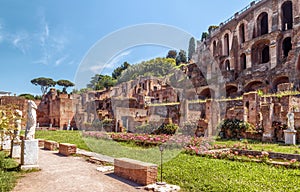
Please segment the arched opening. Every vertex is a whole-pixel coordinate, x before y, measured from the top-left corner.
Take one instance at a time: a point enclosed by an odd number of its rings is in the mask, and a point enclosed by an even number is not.
[[[284,39],[282,44],[283,54],[284,58],[288,57],[289,52],[292,48],[291,37],[288,37]]]
[[[217,42],[215,40],[213,43],[213,56],[216,56]]]
[[[283,3],[281,10],[282,8],[282,19],[281,17],[282,23],[282,29],[283,31],[288,30],[293,28],[293,6],[291,1],[285,1],[287,2]]]
[[[209,88],[206,88],[200,92],[199,97],[200,98],[205,99],[214,97],[214,91],[213,90]]]
[[[245,70],[247,68],[246,57],[245,53],[244,53],[242,54],[241,54],[240,58],[240,62],[241,70]]]
[[[256,91],[263,88],[264,86],[263,87],[263,82],[259,81],[253,81],[249,83],[245,86],[244,91],[247,92]]]
[[[231,70],[230,66],[230,62],[231,61],[227,60],[225,62],[225,67],[226,71],[230,71]]]
[[[243,24],[241,24],[239,28],[239,30],[240,42],[243,43],[245,42],[245,25]]]
[[[260,14],[257,20],[257,27],[258,31],[257,32],[258,36],[260,36],[268,33],[268,14],[265,12],[264,12]]]
[[[223,54],[222,48],[223,49],[222,41],[218,41],[217,47],[217,51],[220,56],[224,55]]]
[[[237,90],[238,90],[236,86],[232,85],[227,85],[226,88],[226,96],[229,97],[233,97],[237,95]]]
[[[273,84],[273,91],[276,92],[277,92],[278,86],[279,85],[285,83],[289,83],[289,77],[285,76],[282,76],[277,78],[273,81],[272,86]]]
[[[226,34],[224,36],[224,54],[225,56],[229,56],[229,50],[230,52],[229,43],[229,36],[230,35]]]
[[[265,46],[262,50],[261,55],[261,63],[268,63],[270,60],[269,50],[269,46]]]
[[[270,60],[270,55],[269,50],[270,40],[264,39],[262,40],[261,40],[252,45],[251,52],[251,58],[252,64],[253,66],[264,63],[268,63]]]

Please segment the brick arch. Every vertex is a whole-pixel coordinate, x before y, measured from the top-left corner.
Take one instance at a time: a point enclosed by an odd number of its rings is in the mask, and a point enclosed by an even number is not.
[[[235,95],[237,94],[238,88],[237,86],[233,84],[228,84],[230,85],[226,85],[226,97],[236,96]]]
[[[289,77],[285,75],[277,77],[273,80],[272,85],[274,91],[277,91],[278,85],[284,83],[289,83]]]
[[[248,83],[244,86],[244,92],[247,92],[256,91],[264,87],[265,87],[263,81],[261,80],[254,80]]]
[[[267,52],[266,48],[269,47],[270,43],[270,40],[268,39],[262,39],[254,43],[251,47],[251,60],[252,65],[257,65],[262,63],[266,63],[267,58],[264,58],[267,56]],[[270,53],[269,51],[268,59],[270,60]]]
[[[248,29],[248,21],[244,19],[242,20],[238,23],[238,24],[236,28],[236,30],[238,33],[239,38],[238,39],[239,43],[243,43],[242,39],[242,35],[241,32],[242,34],[241,28],[243,24],[244,28],[244,42],[247,41],[248,41],[249,34]]]
[[[288,29],[292,29],[293,28],[293,24],[294,6],[293,2],[290,0],[285,0],[287,1],[282,1],[280,5],[279,6],[279,28],[283,31],[285,31],[285,23],[288,23]],[[291,11],[290,15],[285,15],[288,13],[284,12],[287,8],[291,8],[290,12]],[[286,18],[289,17],[291,18]]]
[[[200,92],[199,97],[202,98],[210,98],[214,97],[215,93],[215,91],[213,89],[209,88],[205,88]]]
[[[257,23],[259,19],[259,18],[263,13],[267,13],[268,17],[268,32],[272,31],[272,10],[266,7],[261,8],[258,12],[255,13],[256,16],[254,22],[255,20],[255,28],[254,32],[253,37],[257,37],[260,36],[258,28],[258,23]]]
[[[221,36],[222,46],[223,44],[222,48],[222,52],[223,54],[221,55],[227,55],[225,56],[229,55],[230,50],[231,48],[231,44],[233,37],[232,31],[228,29],[225,29],[222,34]],[[228,42],[226,42],[225,36],[228,35]]]

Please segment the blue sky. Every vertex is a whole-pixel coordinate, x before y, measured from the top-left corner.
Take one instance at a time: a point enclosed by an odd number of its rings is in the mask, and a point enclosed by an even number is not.
[[[36,95],[41,93],[39,87],[32,85],[29,80],[38,77],[49,77],[55,80],[67,79],[76,83],[78,79],[83,79],[80,75],[80,67],[84,69],[82,62],[97,43],[110,49],[125,42],[130,42],[137,38],[144,39],[135,35],[123,36],[103,45],[101,40],[114,35],[118,31],[138,25],[153,23],[177,28],[199,39],[203,31],[207,31],[208,25],[217,25],[230,17],[236,12],[250,4],[251,0],[232,0],[228,1],[220,0],[205,1],[201,0],[153,0],[149,1],[141,0],[90,0],[86,1],[56,0],[0,0],[0,62],[1,70],[0,81],[0,91],[9,91],[16,94],[29,93]],[[92,66],[88,70],[92,73],[99,73],[103,74],[110,73],[112,69],[126,61],[132,64],[155,57],[166,55],[169,48],[158,45],[151,45],[147,44],[125,48],[117,52],[109,59]],[[167,38],[176,40],[181,38],[171,33]],[[108,53],[102,50],[99,57]],[[181,49],[186,49],[188,42]],[[102,67],[104,62],[109,64]]]

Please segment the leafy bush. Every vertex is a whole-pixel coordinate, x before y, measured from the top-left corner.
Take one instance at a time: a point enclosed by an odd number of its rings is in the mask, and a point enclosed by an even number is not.
[[[170,124],[163,124],[157,129],[152,133],[157,134],[163,134],[170,135],[174,135],[178,129],[179,128],[178,125],[172,123]]]
[[[136,127],[136,132],[139,133],[145,133],[149,134],[153,132],[156,128],[153,124],[144,124]]]
[[[242,121],[237,119],[226,119],[220,123],[218,127],[219,130],[220,128],[220,136],[223,138],[231,138],[238,139],[243,138],[243,134],[246,132],[255,132],[254,126],[251,124],[247,122]]]

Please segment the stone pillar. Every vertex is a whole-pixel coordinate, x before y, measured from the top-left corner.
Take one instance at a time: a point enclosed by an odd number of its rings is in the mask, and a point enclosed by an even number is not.
[[[291,130],[287,129],[289,130],[284,130],[285,144],[292,145],[296,145],[296,135],[297,131],[295,130]]]
[[[270,67],[272,70],[275,66],[276,68],[277,62],[277,44],[276,40],[272,40],[270,44],[269,50],[270,50]]]
[[[272,110],[270,104],[266,103],[265,103],[261,105],[261,110],[263,118],[263,125],[264,131],[262,139],[264,141],[272,141],[273,135],[274,134],[272,128],[272,117],[270,111]]]
[[[24,170],[37,169],[39,168],[38,163],[38,151],[39,149],[38,144],[38,140],[36,139],[32,139],[34,140],[23,140],[22,142],[21,164],[21,169]]]

